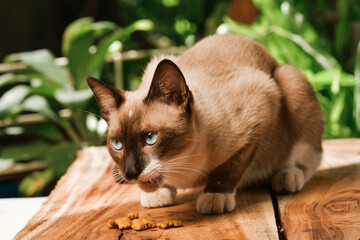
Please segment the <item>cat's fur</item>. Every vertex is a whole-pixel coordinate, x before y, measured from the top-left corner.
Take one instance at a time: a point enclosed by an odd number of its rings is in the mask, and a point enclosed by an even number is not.
[[[154,58],[148,65],[143,76],[142,84],[137,91],[127,92],[106,85],[92,78],[88,78],[88,82],[102,110],[102,116],[108,123],[108,149],[122,176],[128,181],[137,181],[142,189],[141,204],[145,207],[157,207],[172,204],[176,193],[176,188],[188,188],[205,184],[205,191],[197,198],[197,211],[206,214],[215,214],[233,210],[236,204],[235,197],[236,189],[255,182],[268,181],[276,192],[296,192],[300,190],[316,169],[322,157],[321,139],[323,130],[323,122],[321,108],[310,85],[301,73],[292,66],[279,66],[262,46],[247,38],[229,34],[207,37],[188,50],[180,57],[171,56]],[[148,132],[158,133],[158,141],[153,145],[145,145],[144,138]],[[114,149],[111,144],[112,139],[117,139],[123,144],[123,149],[119,151]]]

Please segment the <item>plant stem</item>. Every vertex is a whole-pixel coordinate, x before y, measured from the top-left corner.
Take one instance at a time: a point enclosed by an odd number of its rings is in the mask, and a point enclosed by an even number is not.
[[[81,137],[83,141],[89,140],[88,139],[88,133],[85,126],[86,126],[85,119],[84,120],[84,115],[83,113],[79,111],[73,110],[73,115],[72,120],[75,125],[77,130],[78,130]]]
[[[78,145],[81,145],[81,140],[80,138],[69,122],[65,122],[67,123],[62,124],[62,126],[66,132],[67,134],[74,143]]]

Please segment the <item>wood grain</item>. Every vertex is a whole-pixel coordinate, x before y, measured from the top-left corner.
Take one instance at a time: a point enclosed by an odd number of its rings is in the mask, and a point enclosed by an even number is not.
[[[297,194],[278,197],[279,206],[282,224],[287,239],[319,239],[323,240],[330,239],[347,239],[356,240],[360,239],[360,139],[329,140],[323,143],[324,151],[324,159],[318,171],[312,179],[307,183],[302,191]]]
[[[112,162],[105,148],[97,148],[93,147],[84,149],[65,175],[59,182],[41,209],[16,236],[15,239],[120,239],[148,239],[278,239],[277,229],[271,197],[266,188],[254,188],[242,191],[237,194],[237,207],[234,212],[215,216],[205,216],[197,213],[195,209],[195,199],[201,189],[183,191],[179,195],[177,205],[168,207],[153,209],[145,209],[140,206],[139,201],[140,191],[136,185],[120,184],[115,184],[111,174]],[[286,239],[360,239],[360,139],[329,140],[324,142],[324,159],[319,170],[311,180],[300,193],[291,195],[277,197],[279,212]],[[138,211],[141,217],[145,217],[156,221],[161,221],[167,217],[184,221],[184,227],[163,230],[159,229],[152,229],[139,232],[128,230],[121,232],[116,229],[107,229],[106,224],[109,219],[125,216],[132,211]]]
[[[140,206],[139,201],[140,191],[136,185],[122,184],[116,184],[111,174],[112,162],[105,148],[86,148],[80,155],[57,185],[42,208],[16,236],[15,239],[115,239],[122,235],[121,239],[260,239],[278,239],[273,209],[270,194],[265,188],[257,188],[241,192],[237,196],[237,207],[234,212],[215,216],[205,216],[196,212],[194,199],[202,189],[181,192],[177,205],[163,208],[151,209],[145,209]],[[108,229],[106,226],[107,220],[124,216],[133,211],[139,212],[140,217],[148,218],[158,222],[170,217],[184,222],[184,227],[163,230],[159,229],[153,229],[137,232],[133,230],[126,230],[122,232],[116,229]]]

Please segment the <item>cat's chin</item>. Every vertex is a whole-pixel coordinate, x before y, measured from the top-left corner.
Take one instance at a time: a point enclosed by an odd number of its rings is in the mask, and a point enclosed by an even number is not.
[[[152,192],[156,190],[161,186],[162,180],[161,176],[159,176],[150,180],[144,181],[138,180],[137,182],[139,187],[145,192]]]

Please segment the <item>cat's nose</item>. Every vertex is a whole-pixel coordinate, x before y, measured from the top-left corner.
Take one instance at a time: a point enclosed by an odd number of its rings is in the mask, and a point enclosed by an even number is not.
[[[136,180],[140,174],[140,171],[135,168],[136,167],[130,166],[129,167],[125,167],[124,172],[125,178],[128,180]]]

